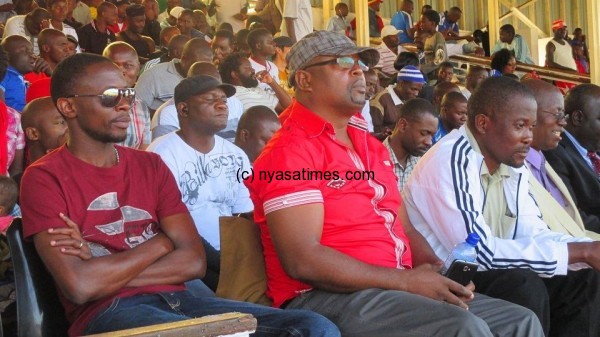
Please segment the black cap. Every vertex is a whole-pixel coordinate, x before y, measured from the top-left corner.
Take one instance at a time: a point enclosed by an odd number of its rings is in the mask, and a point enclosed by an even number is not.
[[[201,75],[197,76],[189,77],[183,80],[175,87],[174,94],[175,105],[193,96],[199,95],[217,88],[222,89],[228,98],[235,95],[236,91],[235,87],[231,85],[223,83],[212,76]]]

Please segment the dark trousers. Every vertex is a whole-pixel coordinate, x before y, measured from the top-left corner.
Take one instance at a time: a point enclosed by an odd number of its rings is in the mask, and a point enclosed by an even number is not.
[[[551,278],[542,278],[528,269],[509,269],[478,272],[473,280],[477,292],[496,298],[502,299],[531,309],[539,318],[546,336],[593,337],[600,336],[600,273],[590,269],[585,269],[577,271],[570,271],[564,276],[555,276]]]

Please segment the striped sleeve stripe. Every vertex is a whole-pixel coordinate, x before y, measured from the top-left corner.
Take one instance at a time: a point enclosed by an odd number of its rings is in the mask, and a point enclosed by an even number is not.
[[[352,116],[348,124],[355,127],[360,129],[364,131],[368,131],[368,123],[364,120],[355,116]]]
[[[478,262],[488,269],[525,268],[529,268],[537,273],[552,275],[557,267],[557,261],[538,261],[523,259],[494,259],[492,250],[484,244],[487,237],[482,227],[476,222],[479,212],[475,210],[473,198],[468,192],[469,188],[468,181],[467,169],[469,161],[467,155],[472,149],[466,137],[462,136],[453,146],[451,156],[451,168],[457,209],[461,212],[462,217],[465,224],[467,233],[475,232],[483,238],[478,247]]]
[[[320,190],[308,190],[307,191],[297,192],[288,194],[265,201],[263,205],[265,215],[278,210],[290,207],[313,203],[323,203],[323,198]]]

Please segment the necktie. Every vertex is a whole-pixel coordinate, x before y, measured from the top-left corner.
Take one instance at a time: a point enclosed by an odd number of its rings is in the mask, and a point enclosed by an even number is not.
[[[599,177],[600,175],[600,157],[597,153],[593,151],[589,151],[588,154],[588,156],[590,159],[595,172]]]

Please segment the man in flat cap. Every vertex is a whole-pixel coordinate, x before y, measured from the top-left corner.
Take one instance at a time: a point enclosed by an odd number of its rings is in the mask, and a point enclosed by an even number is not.
[[[173,175],[158,155],[114,145],[127,137],[128,112],[134,99],[134,89],[128,87],[121,70],[109,59],[94,54],[83,53],[67,58],[58,65],[53,75],[51,92],[53,101],[69,126],[69,142],[28,168],[22,179],[23,191],[21,195],[25,235],[34,241],[37,251],[55,280],[70,323],[69,336],[78,336],[171,322],[234,311],[252,314],[259,322],[254,336],[340,337],[339,331],[330,321],[315,313],[307,311],[289,312],[250,303],[236,302],[207,295],[198,296],[187,290],[184,282],[204,276],[206,265],[205,251],[189,211],[183,203]],[[198,96],[185,79],[175,93],[177,103],[195,101],[181,113],[193,114],[196,121],[204,117],[217,123],[222,119],[223,110],[216,111],[227,91],[212,90],[209,97]],[[71,238],[63,233],[67,225],[78,233]],[[188,142],[197,144],[202,135]],[[198,106],[210,107],[203,113]],[[89,255],[81,254],[83,248]]]
[[[141,5],[135,4],[127,7],[126,11],[127,19],[127,29],[116,34],[116,39],[119,41],[123,41],[131,45],[137,52],[140,62],[144,63],[148,61],[150,54],[154,52],[155,48],[155,44],[152,38],[141,34],[145,26],[145,7]]]
[[[423,237],[414,229],[401,205],[401,200],[388,150],[377,139],[369,135],[366,122],[358,116],[365,103],[366,84],[363,72],[377,63],[379,56],[374,48],[357,48],[350,39],[339,33],[319,31],[308,35],[294,45],[288,55],[289,81],[295,87],[296,101],[284,112],[288,117],[254,163],[254,174],[246,180],[254,206],[255,221],[260,227],[266,265],[268,288],[267,294],[277,307],[312,309],[336,323],[344,336],[376,336],[380,337],[406,335],[439,336],[543,336],[539,321],[531,311],[515,305],[474,293],[472,284],[465,287],[439,274],[441,263]]]

